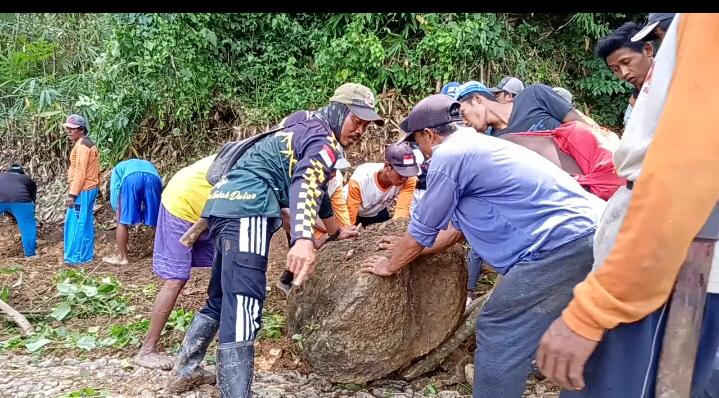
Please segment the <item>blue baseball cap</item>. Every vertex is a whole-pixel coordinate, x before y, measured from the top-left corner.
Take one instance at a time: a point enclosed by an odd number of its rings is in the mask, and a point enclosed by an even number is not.
[[[477,92],[481,95],[491,100],[495,100],[495,98],[491,91],[482,83],[477,81],[468,81],[457,88],[455,92],[454,99],[457,100],[462,97],[473,92]]]
[[[440,94],[449,95],[447,96],[454,97],[457,88],[461,85],[459,82],[449,82],[443,86],[440,92]]]

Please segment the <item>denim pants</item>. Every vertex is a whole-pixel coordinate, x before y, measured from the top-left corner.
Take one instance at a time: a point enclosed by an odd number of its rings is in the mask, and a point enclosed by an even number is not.
[[[467,290],[475,291],[478,282],[481,274],[481,269],[483,260],[471,247],[467,255],[468,279],[467,286]]]
[[[519,262],[509,269],[490,297],[477,320],[476,347],[474,358],[474,383],[473,398],[521,398],[540,339],[546,330],[571,300],[573,287],[583,280],[591,269],[593,260],[593,232],[548,251],[536,253],[528,260]]]
[[[28,257],[36,255],[36,241],[37,233],[35,215],[35,204],[32,202],[14,203],[0,203],[0,214],[6,212],[12,214],[16,221],[20,231],[24,255]]]

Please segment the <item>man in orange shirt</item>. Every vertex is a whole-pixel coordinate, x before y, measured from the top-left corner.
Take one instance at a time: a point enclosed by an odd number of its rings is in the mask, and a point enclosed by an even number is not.
[[[80,265],[93,260],[94,244],[94,223],[93,209],[98,192],[99,178],[99,153],[97,147],[88,136],[87,121],[81,115],[71,114],[63,125],[69,139],[74,143],[70,156],[70,165],[68,171],[69,192],[65,202],[67,209],[64,230],[64,262],[69,265]]]
[[[719,107],[719,97],[713,94],[719,78],[715,72],[719,62],[719,14],[677,14],[670,27],[639,95],[620,146],[615,155],[619,174],[628,179],[627,188],[620,188],[611,199],[596,234],[595,247],[595,269],[574,290],[574,298],[544,334],[536,356],[540,370],[567,390],[561,393],[563,398],[655,397],[658,360],[662,347],[671,295],[680,268],[695,237],[716,241],[718,233],[707,228],[719,215],[716,206],[719,199],[719,137],[714,130],[711,116]],[[713,359],[719,345],[719,262],[715,261],[709,274],[705,310],[692,381],[692,396],[699,394],[709,379]]]
[[[417,181],[417,176],[420,172],[420,167],[417,163],[415,155],[407,143],[391,144],[385,150],[385,163],[366,163],[359,166],[352,175],[348,184],[345,188],[345,195],[351,224],[356,225],[360,224],[364,227],[389,220],[409,217],[410,210]],[[396,204],[392,218],[387,207],[396,200]]]

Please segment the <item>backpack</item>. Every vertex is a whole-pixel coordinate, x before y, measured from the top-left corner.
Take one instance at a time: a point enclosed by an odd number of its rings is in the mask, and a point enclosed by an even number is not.
[[[286,126],[282,126],[239,141],[231,141],[224,144],[219,150],[215,159],[210,166],[206,175],[206,179],[208,183],[214,186],[225,174],[231,170],[242,155],[251,147],[262,139],[274,133],[293,126],[297,123]]]

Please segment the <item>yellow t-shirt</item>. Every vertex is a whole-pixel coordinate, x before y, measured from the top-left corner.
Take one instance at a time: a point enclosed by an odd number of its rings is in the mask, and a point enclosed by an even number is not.
[[[195,223],[200,217],[212,187],[206,180],[206,175],[210,166],[216,157],[216,153],[194,163],[180,170],[172,177],[163,191],[161,201],[166,210],[176,217],[192,223]]]

